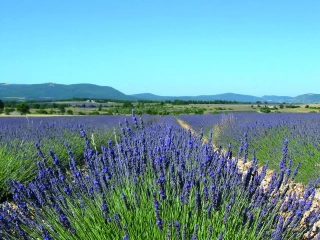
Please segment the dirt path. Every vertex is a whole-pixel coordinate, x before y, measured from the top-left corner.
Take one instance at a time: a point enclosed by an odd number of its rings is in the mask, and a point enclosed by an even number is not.
[[[175,118],[181,127],[187,130],[190,130],[192,134],[193,135],[197,135],[195,136],[199,135],[194,130],[192,127],[182,120],[178,118]]]
[[[287,196],[291,193],[296,193],[302,200],[305,189],[304,185],[300,183],[296,183],[292,181],[288,182],[289,189],[286,194]],[[316,189],[316,193],[311,207],[309,211],[305,213],[304,218],[308,216],[312,210],[316,210],[319,209],[320,205],[320,193],[319,189]],[[182,120],[178,118],[176,118],[177,121],[181,127],[191,132],[191,134],[197,137],[201,136],[189,125],[189,124]],[[251,165],[250,161],[245,162],[244,163],[242,159],[238,159],[237,166],[239,170],[245,174],[248,169]],[[271,181],[271,177],[274,171],[275,170],[268,169],[266,173],[266,175],[262,182],[261,186],[265,188],[268,186]],[[314,236],[317,231],[317,228],[320,228],[320,221],[319,221],[314,224],[313,230],[312,228],[313,236]],[[207,138],[203,138],[203,143],[208,143],[208,139]],[[259,174],[263,168],[261,166],[258,170]],[[218,148],[213,144],[212,143],[214,150]],[[320,237],[320,233],[316,235],[318,236],[316,237]],[[224,150],[222,150],[223,153],[227,152]],[[301,223],[302,224],[304,224],[303,219]],[[305,234],[304,237],[307,237],[307,234]],[[284,189],[280,189],[280,193],[282,190]],[[232,159],[235,160],[234,156]]]

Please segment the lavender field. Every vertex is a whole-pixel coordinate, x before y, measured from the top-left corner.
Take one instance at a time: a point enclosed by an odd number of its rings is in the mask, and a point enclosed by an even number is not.
[[[282,149],[284,141],[288,140],[288,159],[292,161],[294,168],[300,163],[300,173],[295,180],[306,184],[311,180],[316,180],[320,175],[320,115],[316,114],[282,113],[284,114],[267,114],[237,113],[235,114],[224,114],[200,116],[194,115],[180,115],[179,119],[183,120],[197,132],[203,131],[205,137],[209,138],[212,132],[211,138],[214,144],[218,147],[227,148],[230,143],[233,153],[242,155],[250,160],[253,152],[256,151],[256,155],[260,163],[268,163],[271,169],[279,169],[279,162],[282,157]]]
[[[117,116],[28,118],[0,118],[0,195],[1,199],[0,216],[0,239],[195,239],[320,239],[318,224],[320,213],[319,205],[314,204],[319,181],[320,131],[320,117],[316,114],[273,114],[195,115],[165,116],[135,116],[134,111],[131,117]],[[177,118],[189,125],[190,130],[180,127]],[[298,192],[294,190],[295,183],[301,183],[305,186]],[[247,162],[247,169],[239,169],[238,162]]]

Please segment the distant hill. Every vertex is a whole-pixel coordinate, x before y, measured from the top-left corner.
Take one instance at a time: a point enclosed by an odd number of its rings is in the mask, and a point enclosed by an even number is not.
[[[294,103],[320,103],[320,94],[316,94],[308,93],[310,94],[305,94],[297,96],[294,98],[293,98],[291,102]]]
[[[161,96],[150,93],[127,95],[109,86],[100,86],[92,84],[74,84],[68,85],[51,83],[37,84],[10,84],[0,83],[0,99],[7,100],[14,99],[29,100],[43,100],[47,99],[54,100],[78,98],[98,98],[124,100],[150,100],[159,101],[170,100],[172,101],[176,99],[181,100],[210,101],[219,100],[243,102],[250,102],[254,103],[258,101],[272,103],[279,103],[283,102],[288,103],[320,103],[320,94],[304,94],[296,97],[282,96],[266,95],[262,97],[231,93],[227,93],[212,95],[186,96]]]
[[[12,99],[39,100],[49,99],[56,100],[62,99],[81,98],[103,98],[107,99],[130,100],[135,100],[135,98],[127,95],[111,87],[105,86],[100,86],[92,84],[73,84],[69,85],[49,83],[41,84],[6,84],[0,83],[0,98],[6,100]]]
[[[138,99],[161,101],[168,100],[173,100],[177,99],[182,100],[192,100],[205,101],[224,100],[229,101],[246,102],[250,102],[254,103],[258,101],[262,102],[262,103],[266,102],[271,103],[299,103],[303,104],[308,103],[320,103],[320,94],[308,94],[300,95],[296,97],[284,96],[266,95],[262,97],[253,96],[249,95],[245,95],[232,93],[228,93],[213,95],[186,96],[172,97],[174,96],[160,96],[149,93],[145,93],[139,94],[130,95]]]
[[[227,93],[214,95],[210,95],[188,96],[181,96],[177,97],[169,96],[160,96],[149,93],[145,93],[141,94],[138,94],[130,95],[138,99],[153,100],[157,101],[172,100],[178,99],[181,100],[188,100],[205,101],[224,100],[228,101],[247,102],[255,102],[259,101],[263,102],[267,101],[268,102],[288,102],[291,97],[266,96],[262,97],[258,97],[249,95],[245,95],[232,93]]]
[[[196,97],[200,100],[202,99],[214,101],[212,100],[224,100],[229,101],[246,102],[255,102],[260,100],[260,98],[255,96],[239,94],[231,93],[223,93],[225,94],[209,95],[203,95]]]
[[[160,96],[149,93],[145,93],[141,94],[138,94],[130,95],[138,99],[143,100],[143,99],[148,100],[162,101],[167,100],[176,100],[174,99],[182,100],[186,100],[205,101],[224,100],[228,101],[247,102],[255,102],[260,100],[261,98],[248,95],[243,95],[239,94],[229,93],[214,95],[209,95],[189,96]]]
[[[283,102],[287,103],[292,101],[293,97],[285,96],[280,96],[270,95],[266,95],[262,97],[262,102],[274,102],[283,103]]]
[[[177,98],[173,97],[160,96],[149,93],[144,93],[140,94],[134,94],[130,95],[137,99],[140,100],[145,100],[158,101],[162,101],[175,99]]]

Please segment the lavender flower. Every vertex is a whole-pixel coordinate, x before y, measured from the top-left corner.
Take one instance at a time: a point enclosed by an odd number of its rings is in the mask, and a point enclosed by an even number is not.
[[[222,231],[217,239],[218,240],[222,240],[224,235],[224,231]]]
[[[197,238],[199,227],[197,223],[195,226],[194,232],[192,236],[191,240],[196,240]]]
[[[181,239],[181,226],[179,222],[175,222],[175,226],[177,239]]]

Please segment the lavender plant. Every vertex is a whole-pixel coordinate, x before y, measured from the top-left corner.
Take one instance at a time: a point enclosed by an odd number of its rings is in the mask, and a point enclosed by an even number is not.
[[[5,239],[299,239],[309,231],[311,239],[316,233],[310,231],[319,217],[319,209],[313,209],[308,216],[304,215],[310,209],[315,193],[315,185],[310,183],[302,198],[298,194],[288,193],[287,179],[292,178],[285,147],[280,165],[280,171],[273,174],[267,186],[263,184],[267,166],[258,171],[257,158],[253,157],[251,165],[247,171],[240,171],[235,161],[231,159],[231,149],[225,153],[219,150],[214,151],[211,143],[203,144],[200,138],[194,137],[191,132],[166,124],[175,120],[169,117],[146,128],[138,124],[133,128],[126,122],[120,125],[122,136],[117,143],[110,141],[98,151],[92,146],[92,142],[84,129],[79,129],[85,143],[84,152],[85,166],[80,166],[76,163],[74,154],[69,145],[64,144],[68,154],[69,170],[64,172],[57,156],[52,152],[49,160],[41,151],[41,146],[35,146],[39,149],[38,174],[31,183],[23,184],[16,180],[8,181],[14,200],[13,204],[5,203],[0,210],[0,236]],[[55,165],[50,167],[50,161]]]
[[[8,198],[8,192],[4,182],[9,178],[19,180],[24,183],[28,182],[35,176],[37,169],[36,163],[37,151],[34,146],[34,142],[38,142],[41,146],[41,150],[46,157],[50,157],[50,151],[54,151],[59,157],[62,169],[68,167],[68,155],[63,146],[64,141],[69,143],[75,156],[77,162],[82,163],[83,157],[82,153],[83,145],[81,138],[78,132],[79,125],[83,125],[86,129],[91,140],[93,149],[100,149],[103,143],[110,139],[114,139],[116,134],[121,133],[118,127],[119,121],[123,121],[127,116],[107,116],[81,117],[77,117],[43,117],[45,118],[35,117],[25,118],[19,117],[1,118],[0,123],[0,202]],[[149,116],[144,116],[145,125],[148,125],[157,120],[157,117]]]

